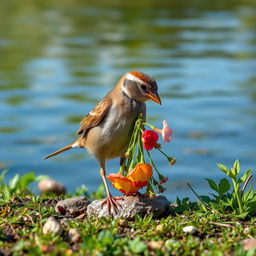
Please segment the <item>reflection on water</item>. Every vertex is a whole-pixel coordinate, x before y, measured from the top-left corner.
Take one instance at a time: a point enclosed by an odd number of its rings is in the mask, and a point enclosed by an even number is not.
[[[163,105],[159,106],[153,103],[148,103],[148,119],[158,126],[166,118],[174,131],[173,142],[163,147],[171,154],[177,158],[177,164],[171,167],[161,160],[159,154],[154,155],[164,175],[169,176],[168,191],[170,199],[190,193],[184,184],[190,181],[199,193],[205,190],[204,176],[219,178],[221,174],[215,167],[216,161],[229,165],[238,157],[241,161],[243,168],[255,168],[256,92],[256,45],[255,14],[256,4],[252,2],[236,1],[231,5],[217,1],[208,6],[205,1],[193,1],[190,6],[161,0],[157,3],[145,0],[139,3],[110,1],[101,5],[90,2],[79,1],[54,3],[47,0],[41,3],[28,0],[21,5],[18,1],[10,3],[6,1],[0,11],[0,121],[0,139],[2,145],[0,149],[0,168],[6,167],[10,169],[9,175],[31,171],[47,174],[67,185],[70,190],[84,183],[93,191],[101,183],[97,162],[82,150],[74,150],[48,161],[42,161],[43,157],[58,148],[70,142],[74,137],[81,119],[112,87],[124,72],[135,69],[143,71],[155,77],[158,83]],[[118,167],[118,160],[111,160],[107,167],[108,172],[115,172]]]

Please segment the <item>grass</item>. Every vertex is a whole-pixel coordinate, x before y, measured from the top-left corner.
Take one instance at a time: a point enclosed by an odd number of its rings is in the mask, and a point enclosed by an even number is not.
[[[210,188],[215,192],[211,197],[198,195],[198,202],[190,202],[189,198],[179,199],[173,204],[171,215],[160,220],[155,220],[150,216],[144,217],[136,216],[135,221],[128,221],[124,219],[100,218],[65,218],[55,213],[54,207],[61,198],[54,195],[36,195],[28,190],[28,184],[44,177],[36,177],[32,172],[21,177],[15,176],[8,184],[4,182],[4,175],[1,176],[0,189],[0,255],[124,255],[255,255],[254,249],[244,251],[241,241],[247,238],[256,237],[256,217],[254,209],[254,197],[256,192],[250,188],[245,192],[242,186],[248,179],[250,172],[239,181],[238,177],[240,170],[237,161],[230,170],[220,166],[230,175],[233,169],[233,177],[227,176],[232,181],[236,180],[233,191],[228,179],[215,184],[215,181],[207,180]],[[43,226],[49,216],[54,216],[61,222],[64,231],[61,235],[43,234]],[[69,239],[69,229],[76,229],[80,237],[74,241]],[[194,234],[184,232],[183,228],[189,225],[195,226],[197,230]],[[101,189],[90,196],[97,198],[104,196]],[[86,193],[85,188],[77,189],[76,195]],[[65,198],[75,195],[68,194]]]

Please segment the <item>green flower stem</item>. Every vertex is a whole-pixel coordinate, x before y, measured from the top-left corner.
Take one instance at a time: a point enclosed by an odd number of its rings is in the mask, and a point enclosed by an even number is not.
[[[151,155],[150,155],[149,151],[146,151],[148,155],[150,162],[150,163],[154,168],[159,176],[162,176],[158,170],[152,159]]]
[[[150,124],[145,122],[144,125],[146,125],[150,127],[150,128],[154,130],[156,127]]]
[[[236,179],[233,179],[232,177],[233,187],[234,185],[234,190],[237,200],[239,209],[239,213],[242,214],[243,212],[243,205],[241,195],[239,189],[239,183],[238,185]]]
[[[151,178],[148,183],[146,191],[148,192],[149,196],[153,196],[154,195],[154,191],[153,187],[151,183],[152,183],[152,182]]]
[[[174,158],[170,157],[166,154],[159,148],[156,149],[163,154],[167,159],[170,163],[173,159]]]
[[[140,154],[139,163],[145,163],[145,159],[143,147],[142,145],[141,132],[139,132],[138,144],[139,154]]]
[[[127,161],[128,170],[126,171],[129,172],[132,168],[133,170],[134,164],[134,158],[136,147],[137,140],[138,128],[136,124],[134,129],[133,136],[133,137],[131,142],[129,146],[128,153],[129,155]]]

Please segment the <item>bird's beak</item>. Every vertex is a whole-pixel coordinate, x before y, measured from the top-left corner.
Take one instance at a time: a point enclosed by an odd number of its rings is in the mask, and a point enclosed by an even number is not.
[[[153,92],[149,92],[148,94],[147,92],[147,97],[157,103],[161,105],[161,100],[157,92],[151,93]]]

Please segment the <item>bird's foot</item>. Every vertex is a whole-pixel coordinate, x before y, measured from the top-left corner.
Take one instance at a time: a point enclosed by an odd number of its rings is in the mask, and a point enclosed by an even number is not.
[[[101,207],[103,207],[106,203],[108,208],[108,213],[111,214],[111,209],[113,209],[114,214],[117,214],[118,212],[118,208],[122,208],[121,204],[116,201],[119,200],[123,200],[123,197],[114,197],[110,195],[111,196],[107,196],[107,198],[102,202]]]

